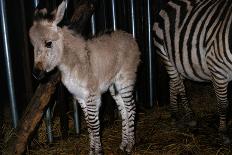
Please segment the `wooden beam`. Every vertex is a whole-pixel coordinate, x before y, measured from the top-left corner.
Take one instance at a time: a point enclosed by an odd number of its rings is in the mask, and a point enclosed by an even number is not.
[[[55,91],[57,83],[60,81],[60,76],[59,72],[58,72],[53,75],[52,75],[47,83],[41,84],[38,86],[34,94],[22,117],[16,130],[14,135],[9,142],[7,150],[6,149],[5,154],[19,155],[23,153],[25,150],[27,146],[28,142],[36,128],[36,127],[42,118],[50,99],[52,95]]]

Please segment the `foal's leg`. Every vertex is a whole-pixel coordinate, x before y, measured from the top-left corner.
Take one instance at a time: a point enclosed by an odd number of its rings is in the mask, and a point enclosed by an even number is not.
[[[134,129],[135,109],[135,104],[133,99],[133,95],[134,81],[120,82],[121,81],[117,82],[116,83],[116,84],[110,87],[110,91],[117,104],[122,117],[122,141],[120,145],[120,149],[122,150],[126,149],[127,152],[131,152],[135,142],[134,133]]]
[[[123,150],[124,150],[124,149],[127,144],[127,134],[128,134],[127,130],[127,126],[128,122],[126,109],[125,108],[124,103],[121,97],[115,89],[116,88],[112,85],[109,89],[112,96],[116,103],[118,107],[118,109],[120,112],[122,120],[122,141],[120,145],[120,149]]]
[[[84,112],[85,118],[88,128],[89,135],[90,141],[90,155],[99,155],[103,154],[102,151],[102,149],[100,137],[100,127],[99,114],[99,110],[101,103],[101,99],[100,95],[89,95],[89,96],[86,103],[81,103],[81,106]]]
[[[89,124],[89,120],[87,108],[86,103],[84,101],[77,99],[80,104],[81,107],[83,111],[85,120],[87,125],[89,136],[90,141],[89,139],[90,143],[90,153],[88,154],[93,155],[94,154],[93,150],[94,152],[94,140],[92,131]]]

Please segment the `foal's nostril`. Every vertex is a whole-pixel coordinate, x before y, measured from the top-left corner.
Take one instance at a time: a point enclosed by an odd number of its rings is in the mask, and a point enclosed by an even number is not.
[[[35,68],[34,68],[32,73],[35,79],[40,80],[44,78],[45,76],[45,72],[39,69]]]

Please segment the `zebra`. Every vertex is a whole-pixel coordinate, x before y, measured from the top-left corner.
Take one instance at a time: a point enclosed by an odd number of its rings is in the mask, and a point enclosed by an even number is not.
[[[186,96],[186,92],[183,81],[186,78],[191,80],[203,82],[207,81],[212,82],[217,99],[217,106],[219,117],[219,132],[222,137],[224,143],[231,143],[226,133],[227,130],[226,115],[228,108],[227,90],[228,84],[232,78],[232,8],[231,0],[170,0],[156,17],[157,21],[153,24],[154,38],[154,45],[159,56],[162,60],[166,69],[170,79],[169,83],[170,95],[170,109],[172,117],[177,121],[181,118],[178,115],[178,104],[177,102],[178,96],[181,100],[181,104],[185,111],[186,115],[186,123],[191,126],[197,124],[194,120],[193,112],[190,107]]]
[[[131,34],[119,30],[111,33],[112,34],[104,34],[87,40],[68,26],[61,27],[57,26],[63,18],[65,10],[65,0],[59,5],[58,9],[53,11],[49,14],[46,9],[36,10],[34,22],[29,31],[29,34],[31,42],[34,47],[34,75],[39,79],[43,77],[45,72],[51,72],[56,66],[61,73],[61,79],[63,83],[74,97],[79,102],[84,114],[85,119],[88,126],[89,137],[90,141],[90,155],[96,154],[97,155],[103,154],[100,136],[100,130],[99,111],[101,104],[101,95],[108,90],[109,90],[116,103],[121,114],[122,122],[122,141],[120,145],[120,149],[129,153],[131,152],[135,142],[134,130],[135,122],[135,113],[136,108],[133,96],[133,91],[136,78],[137,67],[140,60],[140,52],[137,43]]]

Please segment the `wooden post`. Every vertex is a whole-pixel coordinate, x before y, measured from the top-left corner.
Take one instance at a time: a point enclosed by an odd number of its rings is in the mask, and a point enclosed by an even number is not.
[[[59,72],[58,72],[53,75],[52,75],[47,83],[41,84],[38,86],[35,92],[20,121],[14,135],[9,142],[7,150],[4,153],[8,155],[9,154],[19,155],[23,153],[24,152],[27,145],[30,137],[35,130],[35,129],[37,125],[40,121],[45,111],[46,107],[47,107],[52,94],[53,94],[56,88],[56,84],[60,81],[60,76]]]

